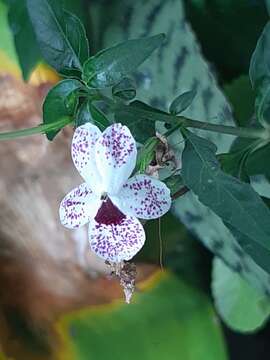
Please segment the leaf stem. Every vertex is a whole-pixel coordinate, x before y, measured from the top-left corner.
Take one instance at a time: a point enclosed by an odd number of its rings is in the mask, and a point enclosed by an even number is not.
[[[178,116],[159,111],[151,111],[136,107],[136,115],[147,121],[159,121],[174,125],[173,128],[168,131],[170,134],[179,127],[192,128],[231,135],[239,137],[258,139],[263,139],[266,143],[270,141],[270,132],[266,129],[260,129],[229,126],[222,125],[190,119],[182,116]],[[8,140],[31,135],[49,132],[47,131],[57,130],[72,122],[72,118],[66,117],[58,120],[58,121],[48,124],[44,124],[31,128],[8,132],[4,133],[0,133],[0,141],[4,140]],[[131,113],[134,114],[134,107],[121,103],[117,103],[111,99],[101,94],[97,94],[97,99],[106,102],[110,109],[114,112],[121,113],[123,117]]]
[[[175,200],[180,197],[187,193],[190,189],[186,186],[183,186],[182,188],[177,191],[173,194],[172,195],[172,199]]]
[[[270,140],[270,134],[266,130],[250,128],[220,125],[211,123],[194,120],[183,117],[181,117],[181,120],[184,127],[191,128],[195,128],[208,131],[221,133],[235,136],[240,137],[249,138],[253,138],[255,139],[260,138],[266,140],[266,139]]]
[[[64,117],[52,123],[48,124],[42,124],[35,127],[24,129],[13,131],[2,133],[0,133],[0,141],[7,140],[15,139],[16,138],[28,136],[36,134],[40,134],[45,133],[51,131],[60,129],[66,125],[72,122],[72,118],[68,117]]]
[[[160,121],[174,125],[178,124],[183,127],[192,128],[231,135],[239,137],[250,138],[258,139],[259,138],[270,142],[270,132],[265,129],[260,129],[240,127],[222,125],[190,119],[182,116],[178,116],[163,112],[153,111],[142,109],[136,106],[136,112],[137,116],[142,118],[148,121]],[[106,101],[114,112],[117,111],[123,115],[133,113],[134,115],[134,107],[130,107],[124,104],[118,104],[114,103],[111,99],[106,98],[105,102]]]

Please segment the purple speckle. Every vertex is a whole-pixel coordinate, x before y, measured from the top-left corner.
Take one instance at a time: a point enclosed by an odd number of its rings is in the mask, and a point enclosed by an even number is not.
[[[118,123],[111,126],[109,131],[103,133],[100,139],[100,144],[103,148],[104,154],[109,166],[111,166],[115,169],[120,167],[125,164],[126,164],[130,156],[134,151],[136,146],[133,137],[126,131],[126,127],[122,126],[122,125]]]
[[[106,260],[113,262],[119,262],[123,260],[129,260],[140,250],[144,243],[145,239],[145,235],[143,227],[136,218],[126,216],[122,218],[122,220],[116,224],[112,224],[108,225],[95,222],[90,223],[89,233],[89,237],[91,248],[96,254]]]

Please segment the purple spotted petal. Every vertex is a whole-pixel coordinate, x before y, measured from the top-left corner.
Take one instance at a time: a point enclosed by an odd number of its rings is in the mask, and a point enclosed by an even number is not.
[[[102,134],[96,144],[96,161],[98,169],[102,177],[103,183],[103,190],[111,194],[116,194],[131,174],[135,166],[137,153],[135,141],[128,128],[118,123],[116,123],[107,128]]]
[[[170,209],[171,203],[170,191],[164,183],[154,178],[144,175],[136,175],[128,180],[124,185],[117,196],[111,198],[112,201],[123,213],[143,219],[151,219],[158,218],[165,214]]]
[[[89,222],[90,218],[94,218],[97,213],[101,203],[99,199],[91,190],[85,182],[78,187],[69,192],[62,201],[60,205],[59,212],[60,220],[62,224],[68,228],[78,228]]]
[[[101,184],[101,179],[97,169],[95,158],[95,145],[98,139],[101,135],[100,130],[94,125],[90,123],[86,123],[76,129],[73,138],[71,151],[74,164],[77,169],[86,182],[90,185],[93,191],[97,192]]]
[[[89,225],[89,237],[91,249],[100,257],[111,262],[120,262],[124,260],[129,260],[143,247],[145,240],[145,233],[142,225],[136,218],[127,216],[122,219],[119,223],[108,225],[96,222],[95,220],[91,221]]]

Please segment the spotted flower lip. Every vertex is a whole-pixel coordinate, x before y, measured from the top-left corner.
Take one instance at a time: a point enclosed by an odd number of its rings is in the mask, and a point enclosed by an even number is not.
[[[143,247],[145,240],[145,232],[138,218],[145,219],[152,219],[160,217],[168,211],[171,205],[170,191],[165,184],[154,178],[141,174],[129,178],[135,167],[137,154],[136,143],[128,128],[117,122],[110,126],[102,133],[94,124],[86,123],[76,129],[72,140],[71,153],[74,164],[85,181],[66,195],[60,205],[59,213],[61,223],[68,228],[75,229],[89,223],[88,234],[91,248],[97,255],[106,260],[117,263],[125,260],[129,260]]]

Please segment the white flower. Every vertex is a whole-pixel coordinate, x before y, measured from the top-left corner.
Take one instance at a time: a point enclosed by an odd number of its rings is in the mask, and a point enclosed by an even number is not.
[[[59,211],[61,223],[68,228],[78,228],[89,222],[89,228],[88,232],[91,249],[100,257],[111,262],[120,262],[124,260],[130,260],[142,247],[145,241],[145,233],[143,227],[137,218],[146,219],[158,218],[168,211],[171,205],[170,191],[165,184],[158,180],[142,174],[134,176],[128,179],[135,167],[137,153],[135,141],[128,128],[118,123],[113,124],[102,133],[95,125],[88,123],[77,128],[74,134],[71,151],[74,164],[85,181],[78,187],[74,189],[62,200]]]

